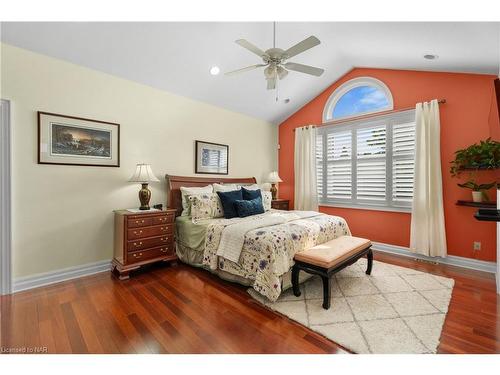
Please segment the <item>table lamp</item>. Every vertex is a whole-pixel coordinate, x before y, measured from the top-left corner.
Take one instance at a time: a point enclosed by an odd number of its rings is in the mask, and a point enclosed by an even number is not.
[[[271,183],[271,189],[270,189],[272,196],[272,200],[276,200],[277,196],[277,192],[276,183],[282,182],[282,180],[279,176],[277,171],[274,171],[269,174],[268,181],[269,182]]]
[[[150,210],[149,203],[151,196],[151,192],[148,187],[148,182],[159,182],[159,181],[154,174],[149,164],[137,164],[135,173],[133,175],[129,180],[129,182],[137,182],[142,184],[142,188],[139,192],[139,198],[141,205],[139,210]]]

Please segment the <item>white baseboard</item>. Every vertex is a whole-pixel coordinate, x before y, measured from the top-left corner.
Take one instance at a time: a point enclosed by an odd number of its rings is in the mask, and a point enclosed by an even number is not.
[[[496,263],[450,255],[444,258],[438,257],[430,257],[416,253],[411,252],[408,248],[400,246],[392,245],[376,242],[372,242],[372,248],[375,250],[408,257],[444,264],[481,271],[496,274]]]
[[[109,271],[111,268],[111,261],[108,260],[87,264],[44,273],[29,276],[15,279],[13,283],[13,292],[17,292],[43,286],[68,280],[103,272]]]

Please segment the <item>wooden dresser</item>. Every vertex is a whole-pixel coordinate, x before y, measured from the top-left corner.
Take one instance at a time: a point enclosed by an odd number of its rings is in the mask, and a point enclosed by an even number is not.
[[[145,213],[133,213],[126,210],[121,210],[115,211],[114,248],[114,258],[112,264],[112,272],[118,276],[120,280],[128,279],[130,272],[139,268],[144,265],[159,261],[173,261],[177,259],[175,251],[174,232],[175,234],[175,209],[168,209],[160,211],[153,211]]]

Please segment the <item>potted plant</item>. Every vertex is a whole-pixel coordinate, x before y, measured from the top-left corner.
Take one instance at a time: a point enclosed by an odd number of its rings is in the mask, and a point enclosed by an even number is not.
[[[456,184],[460,187],[470,189],[472,190],[472,198],[473,202],[480,203],[483,201],[483,197],[485,202],[489,202],[489,198],[486,192],[488,190],[497,185],[497,183],[496,182],[484,184],[477,184],[474,180],[470,180],[462,184]]]
[[[450,171],[453,177],[459,175],[461,171],[468,170],[491,169],[495,169],[500,168],[500,142],[494,141],[489,138],[478,143],[480,144],[474,144],[464,149],[459,150],[455,152],[455,158],[451,163]]]

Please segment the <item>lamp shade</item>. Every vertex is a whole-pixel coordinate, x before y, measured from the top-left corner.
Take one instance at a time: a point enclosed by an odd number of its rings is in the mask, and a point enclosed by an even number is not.
[[[277,183],[282,182],[282,180],[279,176],[277,171],[274,171],[270,173],[268,177],[268,182],[273,183]]]
[[[135,173],[132,176],[129,180],[129,182],[137,182],[142,183],[155,182],[159,182],[159,179],[157,179],[152,170],[150,165],[148,164],[137,164]]]

